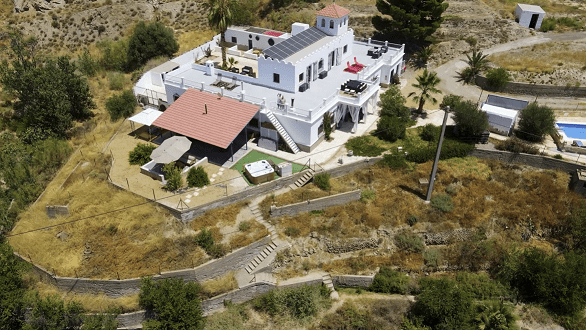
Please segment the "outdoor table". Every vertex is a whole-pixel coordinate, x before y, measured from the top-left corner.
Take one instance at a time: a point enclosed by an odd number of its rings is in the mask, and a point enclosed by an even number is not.
[[[367,55],[370,56],[372,56],[374,53],[375,52],[378,50],[378,47],[372,47],[367,51]]]
[[[366,84],[361,82],[357,80],[350,80],[346,83],[346,87],[356,92],[360,92],[364,90],[366,86],[365,86]]]
[[[241,73],[245,74],[250,75],[253,73],[253,68],[249,66],[244,66],[241,71]]]

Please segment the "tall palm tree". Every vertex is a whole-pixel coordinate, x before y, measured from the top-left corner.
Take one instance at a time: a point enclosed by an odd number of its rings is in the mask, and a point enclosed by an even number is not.
[[[435,87],[440,83],[441,79],[437,77],[437,73],[433,72],[430,73],[427,69],[424,69],[423,73],[416,78],[418,84],[412,84],[412,86],[420,90],[419,96],[416,92],[412,92],[407,96],[409,97],[413,96],[413,101],[419,102],[418,110],[419,114],[423,112],[423,107],[426,101],[430,101],[434,104],[436,104],[438,100],[431,96],[432,93],[439,94],[443,93]]]
[[[462,81],[465,83],[472,83],[477,75],[484,70],[488,68],[488,58],[487,60],[488,55],[484,55],[481,51],[474,49],[472,55],[472,56],[466,54],[468,60],[467,63],[470,66],[457,73],[459,77],[458,81]]]
[[[220,44],[222,52],[222,65],[224,68],[227,67],[226,57],[225,38],[225,32],[231,24],[232,20],[232,14],[230,8],[231,0],[208,0],[207,6],[209,11],[208,12],[208,21],[211,26],[215,27],[220,30],[221,37]]]

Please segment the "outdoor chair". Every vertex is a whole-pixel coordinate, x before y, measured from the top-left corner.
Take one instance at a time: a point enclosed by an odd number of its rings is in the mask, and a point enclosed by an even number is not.
[[[365,67],[366,66],[358,62],[357,61],[356,57],[354,57],[355,67],[359,67],[361,69]]]

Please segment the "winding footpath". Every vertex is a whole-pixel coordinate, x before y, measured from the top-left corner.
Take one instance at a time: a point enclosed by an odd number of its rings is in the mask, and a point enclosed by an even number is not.
[[[466,56],[462,55],[460,57],[453,59],[434,69],[441,81],[438,88],[444,92],[444,95],[453,94],[460,95],[467,99],[476,101],[480,97],[481,89],[475,85],[464,85],[458,81],[457,73],[467,67]],[[520,39],[506,43],[497,45],[488,49],[482,50],[483,54],[490,55],[537,44],[551,42],[574,41],[586,41],[586,32],[573,32],[557,34],[551,33],[542,33],[538,32],[537,35]],[[584,99],[571,97],[539,97],[539,102],[545,104],[549,105],[557,109],[562,108],[586,110],[586,103],[584,103]]]

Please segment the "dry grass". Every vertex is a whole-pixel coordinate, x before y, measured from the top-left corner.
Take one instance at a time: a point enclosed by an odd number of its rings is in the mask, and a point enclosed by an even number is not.
[[[505,53],[495,54],[489,57],[490,61],[499,66],[511,71],[525,71],[539,73],[553,72],[554,70],[562,68],[576,68],[580,69],[586,66],[586,43],[549,42],[528,47],[525,47]]]
[[[240,202],[225,207],[208,211],[201,216],[193,220],[190,224],[191,228],[195,230],[199,230],[202,228],[211,228],[221,226],[230,226],[235,224],[237,216],[240,211],[243,207],[247,205],[247,202]]]
[[[243,247],[247,246],[265,237],[269,234],[268,230],[261,224],[256,221],[248,221],[250,228],[244,232],[240,232],[236,234],[230,238],[229,246],[231,250],[234,250]]]
[[[206,281],[201,283],[203,294],[208,297],[213,297],[233,290],[239,288],[233,272],[231,272],[219,278]]]
[[[180,47],[179,48],[178,55],[188,51],[193,49],[211,40],[214,35],[216,35],[215,31],[209,30],[196,30],[192,31],[183,32],[176,37]]]
[[[41,298],[52,295],[59,295],[66,303],[72,301],[82,304],[85,310],[89,312],[104,312],[113,307],[123,313],[139,310],[139,295],[137,294],[116,298],[110,298],[103,294],[84,294],[68,293],[57,290],[54,286],[42,282],[38,282],[33,286],[34,290],[38,292]]]

